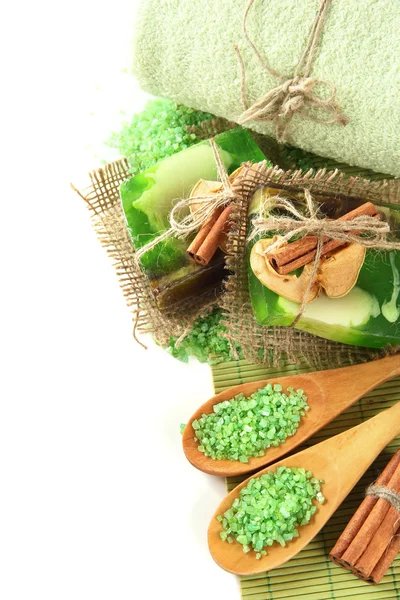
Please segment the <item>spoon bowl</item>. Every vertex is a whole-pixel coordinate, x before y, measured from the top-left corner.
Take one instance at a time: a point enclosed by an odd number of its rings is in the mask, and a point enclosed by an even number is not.
[[[183,449],[189,462],[198,469],[209,474],[223,476],[234,476],[252,472],[281,458],[304,442],[376,386],[400,374],[400,354],[383,359],[349,367],[262,380],[235,386],[221,392],[202,405],[194,414],[185,427],[182,438]],[[228,460],[216,460],[206,456],[198,450],[199,442],[195,440],[196,435],[191,423],[203,415],[212,413],[214,405],[225,400],[229,400],[242,393],[246,398],[269,383],[282,385],[283,391],[290,387],[297,389],[303,389],[306,395],[309,409],[301,419],[296,433],[279,446],[266,449],[263,456],[250,458],[248,463]]]
[[[239,495],[240,490],[247,485],[251,477],[240,484],[225,497],[214,514],[208,530],[208,542],[210,551],[217,564],[226,570],[239,575],[251,575],[268,571],[285,563],[301,551],[319,532],[382,450],[393,438],[400,434],[400,403],[361,424],[314,446],[284,459],[256,473],[253,477],[258,477],[268,472],[274,472],[279,466],[303,468],[312,472],[313,477],[325,480],[321,487],[326,503],[317,505],[317,511],[308,524],[298,528],[299,536],[283,547],[276,543],[267,549],[267,555],[257,561],[254,550],[244,554],[242,545],[235,541],[231,544],[221,540],[220,533],[224,528],[216,518],[230,508],[233,502]]]

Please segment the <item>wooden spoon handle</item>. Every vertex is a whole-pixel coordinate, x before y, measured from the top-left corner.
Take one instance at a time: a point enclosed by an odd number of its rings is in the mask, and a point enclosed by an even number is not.
[[[400,376],[400,353],[383,359],[368,362],[359,365],[318,372],[313,375],[314,381],[319,384],[332,404],[345,408],[379,385],[397,376]]]
[[[353,428],[342,433],[335,437],[325,441],[320,444],[321,452],[323,443],[328,447],[330,440],[335,445],[336,453],[331,456],[331,460],[336,462],[339,469],[351,474],[349,481],[348,491],[350,491],[355,481],[357,481],[380,453],[396,436],[400,435],[400,401],[389,409],[383,411],[374,417]]]

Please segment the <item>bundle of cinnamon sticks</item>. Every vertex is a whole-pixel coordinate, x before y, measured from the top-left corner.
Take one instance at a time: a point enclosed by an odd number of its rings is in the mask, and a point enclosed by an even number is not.
[[[288,244],[277,250],[269,255],[270,262],[277,272],[281,275],[285,275],[290,273],[314,260],[317,251],[318,239],[316,236],[308,235],[297,241]],[[340,221],[349,221],[361,215],[366,215],[379,218],[375,204],[368,202],[347,213],[338,219]],[[339,240],[333,240],[325,237],[322,248],[321,257],[346,244],[346,242]]]
[[[386,499],[377,497],[373,494],[367,494],[364,500],[330,553],[330,557],[333,562],[351,571],[359,578],[367,582],[376,584],[380,582],[400,550],[400,511]],[[380,486],[393,491],[396,495],[400,495],[400,449],[393,457],[375,483],[373,490]]]
[[[232,209],[231,205],[224,208],[220,208],[215,211],[201,228],[187,250],[188,255],[197,263],[204,266],[208,264],[218,249],[224,243],[228,229],[229,217]]]

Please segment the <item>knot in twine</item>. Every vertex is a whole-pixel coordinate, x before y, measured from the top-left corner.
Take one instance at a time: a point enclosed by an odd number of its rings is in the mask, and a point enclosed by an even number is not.
[[[238,117],[238,123],[243,125],[253,121],[275,121],[277,140],[284,143],[287,136],[287,130],[294,115],[298,113],[315,122],[326,124],[338,123],[344,125],[348,124],[348,120],[335,102],[336,92],[336,87],[329,82],[316,78],[310,77],[311,66],[316,54],[326,16],[331,0],[321,0],[320,8],[315,18],[307,44],[292,78],[288,78],[269,67],[262,57],[258,49],[249,36],[247,29],[247,20],[249,12],[255,0],[249,0],[244,16],[242,26],[245,39],[252,49],[263,70],[276,78],[280,79],[281,83],[272,89],[249,107],[246,98],[246,72],[242,56],[238,46],[234,45],[241,71],[241,96],[244,112]],[[329,88],[331,93],[328,99],[324,99],[318,96],[314,90],[319,84]],[[319,118],[309,110],[313,109],[320,109],[330,114],[325,118]]]
[[[366,491],[366,495],[371,495],[374,497],[383,499],[387,501],[400,513],[400,494],[382,485],[377,485],[371,484]]]
[[[219,153],[218,148],[213,137],[209,140],[213,153],[216,164],[218,177],[222,184],[222,188],[220,192],[204,195],[196,195],[186,199],[179,200],[173,207],[169,216],[170,228],[166,231],[136,251],[135,255],[138,260],[146,253],[151,250],[161,242],[173,237],[178,238],[185,238],[202,227],[216,210],[227,205],[232,202],[235,198],[227,171]]]
[[[253,230],[247,241],[249,242],[264,233],[276,230],[286,233],[271,245],[263,252],[266,256],[285,243],[289,243],[295,236],[313,235],[317,237],[317,247],[309,282],[305,291],[301,306],[292,326],[296,325],[305,310],[309,293],[318,273],[319,265],[321,261],[323,246],[327,239],[338,240],[347,243],[356,243],[367,248],[390,250],[400,250],[400,242],[388,241],[387,237],[391,230],[388,223],[367,215],[360,215],[349,221],[331,220],[322,216],[309,190],[305,188],[304,193],[307,214],[304,214],[297,209],[292,201],[279,196],[268,197],[261,206],[258,216],[253,219]],[[275,209],[284,210],[287,214],[274,214]]]

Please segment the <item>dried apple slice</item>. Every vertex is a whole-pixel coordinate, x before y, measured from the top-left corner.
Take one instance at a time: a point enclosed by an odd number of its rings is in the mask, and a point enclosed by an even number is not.
[[[366,249],[358,244],[350,244],[329,256],[323,257],[309,292],[307,303],[311,302],[317,298],[323,289],[328,298],[340,298],[349,293],[356,283],[365,258]],[[280,236],[259,240],[253,247],[250,257],[250,265],[254,273],[261,283],[279,295],[294,302],[301,303],[307,290],[312,272],[314,263],[310,263],[305,266],[300,276],[294,275],[281,275],[276,272],[269,260],[265,252],[270,245],[278,240]]]
[[[250,259],[250,265],[254,273],[261,283],[279,295],[283,297],[298,303],[302,302],[310,279],[312,266],[308,265],[304,268],[300,276],[294,275],[279,275],[272,266],[265,252],[270,245],[279,239],[279,235],[272,238],[259,240],[254,246],[251,252]],[[307,301],[312,302],[319,295],[321,287],[316,277],[316,280],[311,287]]]
[[[366,248],[358,244],[354,243],[338,250],[330,256],[329,255],[321,266],[319,277],[320,284],[329,298],[339,298],[344,296],[349,293],[356,283],[366,255]]]

